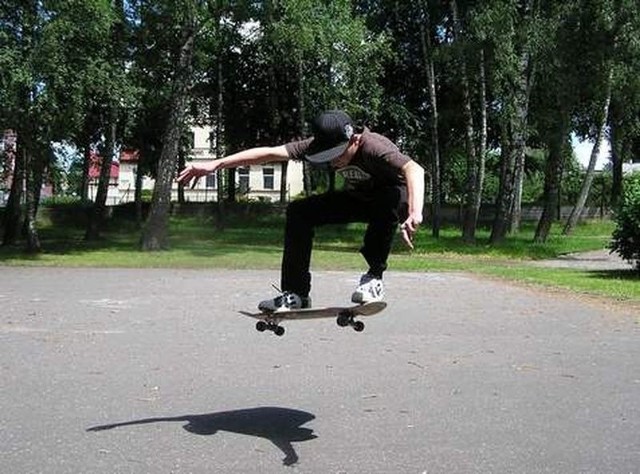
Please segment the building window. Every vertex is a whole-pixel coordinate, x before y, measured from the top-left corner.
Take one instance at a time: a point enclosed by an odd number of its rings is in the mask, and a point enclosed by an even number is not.
[[[216,189],[217,185],[217,173],[211,173],[213,174],[208,174],[206,177],[206,188],[209,189]]]
[[[249,179],[250,175],[249,174],[250,170],[249,167],[242,167],[237,169],[238,179],[238,186],[240,194],[247,194],[249,191]]]
[[[270,167],[266,167],[264,168],[263,169],[263,189],[268,190],[273,190],[275,186],[274,172],[274,168]]]

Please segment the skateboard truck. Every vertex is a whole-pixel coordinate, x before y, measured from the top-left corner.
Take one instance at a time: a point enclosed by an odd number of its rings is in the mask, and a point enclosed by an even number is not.
[[[256,323],[256,330],[260,332],[268,331],[272,331],[275,335],[279,336],[283,336],[285,332],[285,328],[279,325],[277,320],[273,319],[268,319],[266,320],[261,320]]]
[[[349,310],[344,310],[339,313],[336,321],[338,326],[342,327],[351,326],[355,331],[360,332],[364,330],[365,326],[362,321],[357,321],[354,319],[356,315],[353,311]]]
[[[353,311],[345,310],[339,313],[336,320],[338,326],[343,327],[351,326],[356,332],[362,332],[365,328],[364,322],[355,320],[355,316],[357,316]],[[279,336],[283,336],[285,332],[285,328],[279,325],[279,320],[275,318],[267,318],[263,320],[256,322],[256,330],[260,332],[270,331]]]

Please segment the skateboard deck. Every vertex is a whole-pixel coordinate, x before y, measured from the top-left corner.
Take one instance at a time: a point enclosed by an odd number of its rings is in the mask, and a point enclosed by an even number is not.
[[[256,324],[256,329],[261,332],[267,331],[271,331],[280,336],[284,334],[284,327],[280,325],[281,321],[314,319],[325,318],[336,318],[337,324],[342,327],[350,326],[355,330],[359,332],[364,330],[364,323],[354,318],[361,316],[369,316],[374,315],[384,310],[387,306],[387,302],[373,302],[364,304],[342,307],[338,306],[334,307],[324,307],[277,311],[275,312],[259,312],[255,313],[244,311],[238,311],[244,315],[259,320]]]

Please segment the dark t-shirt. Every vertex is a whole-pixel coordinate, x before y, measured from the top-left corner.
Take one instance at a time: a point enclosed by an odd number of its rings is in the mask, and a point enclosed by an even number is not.
[[[362,190],[370,190],[379,187],[403,185],[407,184],[400,169],[412,159],[401,153],[396,145],[384,136],[365,129],[362,134],[360,146],[354,157],[347,166],[336,170],[344,179],[347,189]],[[291,160],[304,160],[312,138],[288,143],[285,146]]]

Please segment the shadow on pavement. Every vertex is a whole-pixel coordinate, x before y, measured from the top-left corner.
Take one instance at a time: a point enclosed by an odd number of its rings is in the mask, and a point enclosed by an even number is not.
[[[86,430],[94,432],[127,426],[149,424],[164,422],[187,422],[182,428],[191,433],[201,435],[212,435],[220,431],[225,431],[268,439],[285,455],[283,465],[294,465],[298,460],[298,456],[291,443],[307,441],[317,438],[312,429],[301,427],[306,423],[316,418],[314,414],[298,410],[275,407],[259,407],[254,408],[197,415],[187,415],[172,417],[161,417],[142,419],[91,427]]]

